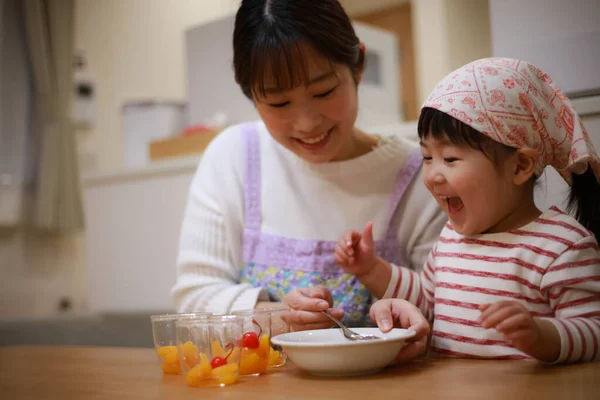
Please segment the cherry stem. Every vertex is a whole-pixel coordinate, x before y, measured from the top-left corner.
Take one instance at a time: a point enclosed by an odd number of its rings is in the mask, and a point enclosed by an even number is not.
[[[260,335],[261,337],[263,330],[262,332],[262,328],[258,322],[254,319],[252,321],[253,325],[254,323],[257,327],[258,325],[259,331],[258,336],[260,339]]]
[[[232,343],[228,343],[224,348],[225,351],[229,351],[224,359],[226,362],[228,358],[232,353],[234,349],[234,344]]]

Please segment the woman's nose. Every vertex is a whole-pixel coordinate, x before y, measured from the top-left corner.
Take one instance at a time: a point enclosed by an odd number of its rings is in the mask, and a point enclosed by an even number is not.
[[[315,133],[315,130],[319,128],[322,124],[323,120],[321,115],[315,107],[309,104],[299,107],[296,116],[295,130],[299,132],[306,133]]]

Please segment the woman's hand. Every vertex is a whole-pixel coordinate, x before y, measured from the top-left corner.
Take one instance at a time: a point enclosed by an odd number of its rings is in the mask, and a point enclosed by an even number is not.
[[[316,329],[324,329],[332,327],[332,321],[320,311],[326,310],[336,318],[341,319],[344,315],[344,311],[340,309],[332,309],[333,301],[332,296],[329,290],[323,286],[314,287],[295,289],[291,291],[284,297],[283,302],[291,308],[289,319],[290,327],[292,331],[298,331]]]
[[[430,326],[420,309],[405,300],[397,299],[383,299],[375,302],[370,310],[370,316],[372,320],[376,322],[381,331],[385,333],[390,331],[394,327],[408,329],[415,331],[416,335],[408,341],[408,345],[403,348],[396,357],[397,362],[405,362],[424,354],[427,348],[427,338],[430,331]]]

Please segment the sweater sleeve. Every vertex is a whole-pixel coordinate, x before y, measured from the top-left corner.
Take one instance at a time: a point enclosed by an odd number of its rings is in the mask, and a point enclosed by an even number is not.
[[[561,341],[561,349],[559,358],[555,363],[575,362],[600,360],[600,252],[596,241],[592,235],[578,241],[561,254],[547,270],[542,280],[541,291],[548,296],[554,313],[554,318],[543,318],[553,323],[559,333]]]
[[[204,153],[190,188],[181,228],[177,261],[177,280],[171,294],[178,312],[207,311],[214,313],[226,313],[233,310],[253,308],[258,300],[268,300],[268,295],[262,289],[239,283],[241,262],[243,207],[242,160],[239,128],[233,127],[226,130],[213,140]]]
[[[406,300],[418,307],[429,321],[433,321],[433,315],[435,300],[435,247],[430,253],[421,271],[417,272],[408,268],[392,265],[392,276],[387,290],[382,298],[397,298]]]

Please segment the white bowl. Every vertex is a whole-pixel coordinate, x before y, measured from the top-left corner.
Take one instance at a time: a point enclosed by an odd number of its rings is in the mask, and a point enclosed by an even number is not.
[[[395,329],[385,334],[377,328],[351,328],[359,334],[380,336],[383,340],[353,341],[345,338],[340,329],[328,329],[293,332],[279,335],[271,339],[272,343],[282,347],[294,364],[312,375],[321,376],[353,376],[376,373],[392,363],[398,353],[406,344],[406,340],[413,337],[416,333],[412,330],[400,329]]]

